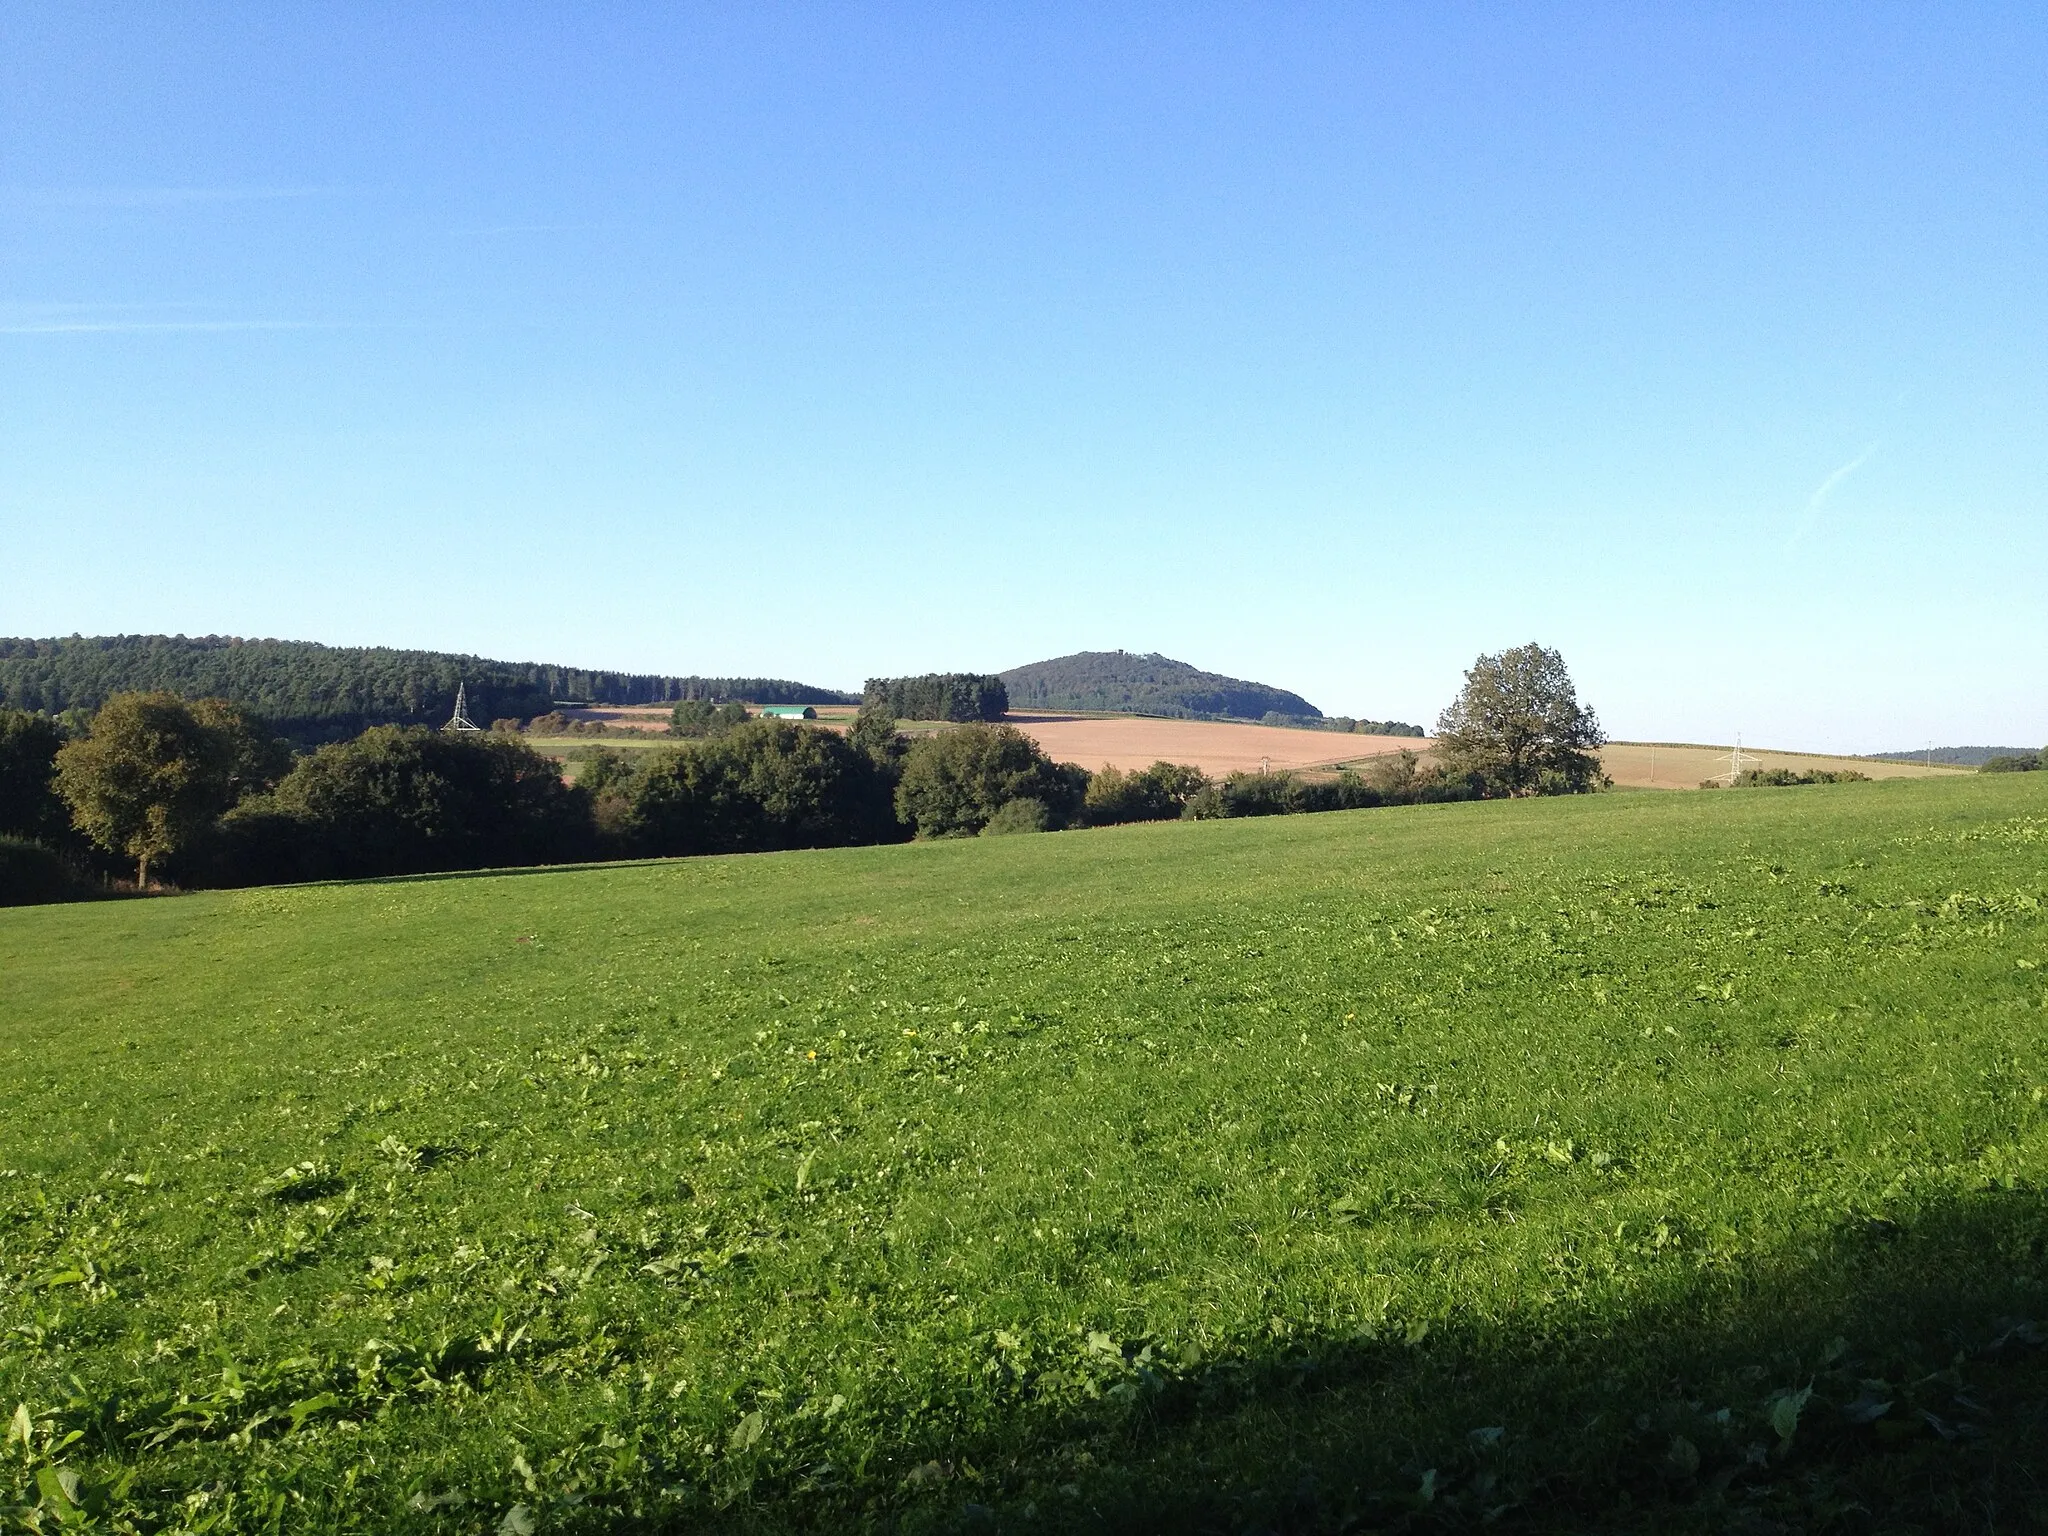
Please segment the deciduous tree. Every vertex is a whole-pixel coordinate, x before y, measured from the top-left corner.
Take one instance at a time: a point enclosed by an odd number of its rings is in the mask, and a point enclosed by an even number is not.
[[[1515,796],[1585,792],[1606,782],[1595,750],[1606,741],[1593,711],[1581,705],[1561,654],[1533,642],[1495,655],[1482,655],[1467,672],[1462,695],[1442,713],[1437,724],[1438,756],[1449,774],[1479,774],[1491,794]]]
[[[283,753],[276,743],[236,706],[212,698],[188,702],[172,693],[118,693],[96,714],[89,734],[62,747],[57,755],[57,786],[77,828],[103,848],[136,859],[138,886],[146,886],[150,864],[188,847],[245,794],[282,772]]]

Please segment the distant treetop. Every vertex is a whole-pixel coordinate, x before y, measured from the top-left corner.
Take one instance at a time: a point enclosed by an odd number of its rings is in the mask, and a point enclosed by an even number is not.
[[[1270,685],[1214,674],[1160,655],[1118,651],[1081,653],[1017,667],[1000,674],[1008,689],[1012,709],[1114,711],[1181,717],[1219,717],[1261,722],[1269,714],[1320,720],[1322,712],[1299,695]]]
[[[864,711],[901,719],[963,722],[1001,720],[1009,703],[1003,680],[995,676],[965,673],[945,674],[935,673],[912,677],[867,679],[861,700]]]

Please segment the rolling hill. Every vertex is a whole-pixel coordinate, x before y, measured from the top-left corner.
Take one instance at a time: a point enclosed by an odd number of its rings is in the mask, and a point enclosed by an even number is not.
[[[1020,666],[1001,673],[1012,709],[1110,711],[1186,717],[1222,717],[1257,721],[1269,714],[1320,720],[1323,712],[1297,694],[1270,685],[1211,673],[1157,654],[1115,651],[1081,653]]]

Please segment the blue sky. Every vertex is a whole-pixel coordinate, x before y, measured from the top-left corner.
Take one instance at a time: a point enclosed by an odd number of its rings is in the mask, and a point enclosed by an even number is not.
[[[1083,648],[1152,650],[1296,689],[1328,710],[1431,721],[1476,654],[1535,638],[1560,648],[1613,735],[1859,749],[2048,737],[2048,9],[2014,6],[430,6],[75,7],[16,0],[0,13],[0,633],[214,632],[426,647],[652,671],[785,675],[850,687],[871,673],[1002,667]]]

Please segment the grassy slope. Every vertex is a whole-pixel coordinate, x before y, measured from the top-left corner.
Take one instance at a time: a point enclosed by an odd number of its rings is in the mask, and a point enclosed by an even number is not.
[[[1725,1527],[1731,1505],[1812,1527],[1866,1512],[1947,1529],[2024,1517],[2048,1438],[2039,1350],[2001,1320],[2048,1317],[2044,1295],[2048,784],[2017,776],[1718,795],[1451,806],[963,843],[242,893],[0,913],[0,1412],[24,1402],[34,1456],[11,1440],[0,1500],[61,1502],[55,1464],[79,1472],[78,1498],[199,1527],[494,1530],[517,1503],[545,1529],[912,1526],[1287,1529],[1412,1522]]]

